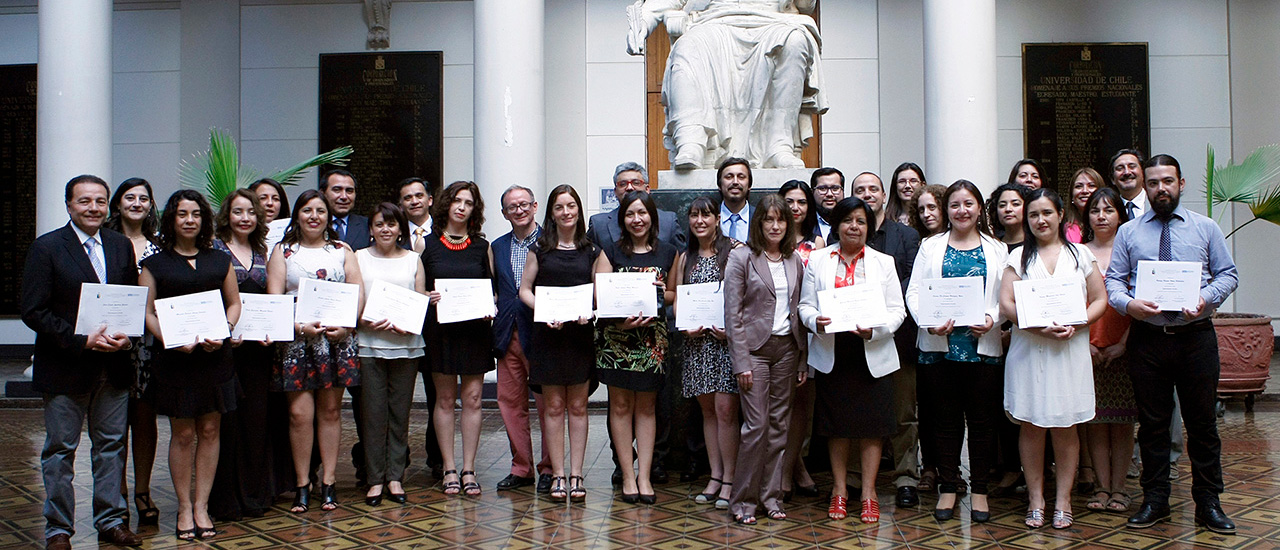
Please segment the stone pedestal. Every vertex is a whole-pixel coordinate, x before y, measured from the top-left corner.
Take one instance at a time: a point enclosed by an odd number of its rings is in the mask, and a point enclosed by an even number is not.
[[[711,169],[697,169],[688,171],[663,170],[658,172],[657,186],[658,190],[701,190],[716,191],[718,187],[716,179],[717,170]],[[752,190],[777,189],[789,180],[796,179],[808,183],[814,169],[810,168],[796,169],[760,169],[752,168]]]

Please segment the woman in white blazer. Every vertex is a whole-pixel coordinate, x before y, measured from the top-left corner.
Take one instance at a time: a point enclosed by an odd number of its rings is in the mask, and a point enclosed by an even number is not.
[[[876,523],[879,519],[879,507],[874,485],[880,461],[883,438],[896,433],[893,372],[900,368],[899,359],[893,336],[905,318],[906,313],[893,257],[865,247],[868,235],[874,234],[876,219],[871,207],[857,197],[842,199],[832,210],[833,234],[838,236],[840,242],[812,253],[804,275],[798,313],[805,326],[810,330],[808,364],[815,372],[816,396],[814,414],[814,433],[827,437],[834,484],[827,516],[837,520],[847,517],[847,467],[851,440],[859,440],[862,482],[860,519],[864,523]],[[884,297],[885,310],[878,320],[866,319],[868,326],[857,325],[850,330],[830,333],[832,318],[820,312],[818,295],[821,291],[869,284]]]
[[[906,302],[919,327],[917,346],[920,350],[918,376],[924,390],[922,399],[933,399],[937,415],[936,443],[939,456],[940,497],[934,513],[940,522],[953,518],[959,475],[960,456],[967,425],[970,463],[971,517],[977,523],[991,519],[987,499],[988,479],[994,452],[994,420],[1001,403],[1000,389],[1002,380],[998,360],[1003,351],[999,331],[994,329],[1001,319],[998,300],[1001,274],[1008,255],[1006,245],[990,236],[983,213],[983,198],[976,186],[967,180],[958,180],[948,188],[943,201],[949,230],[922,241],[906,293]],[[939,326],[921,318],[920,304],[922,289],[928,279],[979,276],[984,279],[985,323],[972,326],[956,326],[952,319]]]

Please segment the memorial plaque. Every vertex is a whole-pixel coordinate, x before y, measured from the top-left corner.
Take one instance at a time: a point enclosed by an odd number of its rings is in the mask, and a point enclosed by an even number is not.
[[[1148,52],[1147,43],[1102,44],[1090,43],[1067,43],[1037,44],[1023,43],[1024,128],[1026,157],[1039,161],[1047,174],[1041,174],[1064,198],[1068,196],[1071,175],[1081,167],[1093,167],[1105,176],[1110,173],[1108,162],[1114,151],[1133,147],[1150,155]]]
[[[21,279],[27,252],[36,235],[36,94],[37,72],[35,64],[0,66],[0,241],[6,244],[0,248],[0,315],[18,315],[21,290]]]
[[[442,52],[389,52],[385,53],[321,54],[319,64],[319,153],[350,144],[355,150],[346,169],[356,176],[359,185],[354,213],[366,215],[380,202],[395,199],[398,194],[397,183],[406,177],[420,176],[435,184],[441,183],[443,150],[442,95]]]

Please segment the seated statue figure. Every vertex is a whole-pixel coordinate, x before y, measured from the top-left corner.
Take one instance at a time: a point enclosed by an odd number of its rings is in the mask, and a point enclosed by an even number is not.
[[[817,0],[639,0],[627,9],[630,25],[628,52],[634,55],[643,54],[645,38],[662,22],[674,41],[666,66],[662,92],[667,118],[662,134],[675,169],[713,168],[726,157],[742,157],[761,168],[804,168],[800,153],[814,133],[810,114],[826,112],[827,105],[823,95],[819,33],[812,14]]]

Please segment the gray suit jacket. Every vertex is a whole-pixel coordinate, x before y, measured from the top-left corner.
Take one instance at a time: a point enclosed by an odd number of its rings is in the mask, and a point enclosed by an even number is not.
[[[618,208],[614,210],[593,215],[589,220],[587,235],[589,239],[599,247],[603,249],[616,242],[621,238],[622,234],[617,222]],[[678,253],[686,250],[686,234],[680,230],[675,213],[662,210],[658,210],[659,217],[658,236],[660,241],[670,244],[676,248]]]
[[[732,362],[733,372],[737,374],[750,370],[749,353],[759,350],[771,335],[774,322],[774,311],[777,298],[771,273],[765,256],[753,254],[747,246],[734,248],[730,253],[724,276],[725,294],[724,298],[727,340]],[[807,335],[798,314],[804,261],[795,253],[783,260],[786,271],[788,296],[781,298],[787,300],[791,334],[802,353],[807,347]]]

